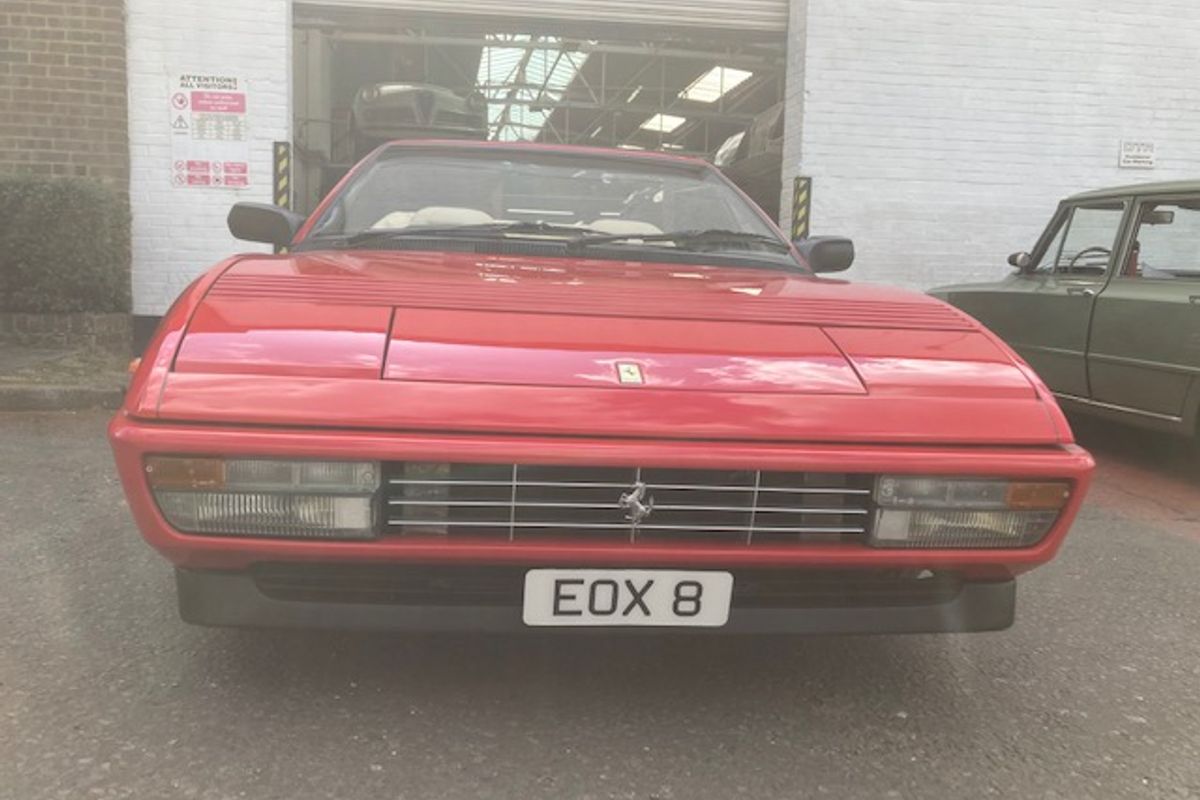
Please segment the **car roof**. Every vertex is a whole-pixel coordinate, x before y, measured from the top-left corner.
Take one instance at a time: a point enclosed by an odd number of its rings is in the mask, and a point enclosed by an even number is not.
[[[443,148],[453,150],[482,150],[486,151],[509,150],[550,153],[661,162],[670,164],[711,167],[708,161],[698,157],[654,151],[580,145],[553,144],[536,142],[504,142],[463,139],[407,139],[388,142],[380,149],[407,148]]]
[[[1200,180],[1182,180],[1180,181],[1150,182],[1138,184],[1132,184],[1086,191],[1069,196],[1066,201],[1092,200],[1150,195],[1171,194],[1200,194]]]

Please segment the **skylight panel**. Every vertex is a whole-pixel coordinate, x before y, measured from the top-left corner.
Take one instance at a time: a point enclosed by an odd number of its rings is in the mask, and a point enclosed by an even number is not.
[[[650,131],[661,133],[670,133],[674,131],[686,122],[686,118],[679,116],[668,114],[659,113],[654,115],[641,124],[640,128]]]
[[[753,76],[752,72],[731,67],[715,66],[706,72],[678,94],[679,99],[710,103],[715,102],[727,93]]]

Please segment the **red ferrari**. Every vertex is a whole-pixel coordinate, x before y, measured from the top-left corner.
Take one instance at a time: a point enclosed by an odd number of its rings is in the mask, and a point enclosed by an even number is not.
[[[854,246],[846,239],[819,237],[792,243],[712,166],[694,159],[625,151],[455,141],[388,144],[357,165],[308,220],[276,207],[238,203],[229,216],[237,237],[287,247],[285,254],[240,254],[213,267],[183,293],[162,322],[109,429],[117,464],[138,528],[175,567],[181,616],[197,624],[477,630],[613,628],[776,633],[973,631],[1004,629],[1014,618],[1015,576],[1054,557],[1084,497],[1092,467],[1043,383],[1012,351],[968,316],[928,296],[817,277],[850,266]]]

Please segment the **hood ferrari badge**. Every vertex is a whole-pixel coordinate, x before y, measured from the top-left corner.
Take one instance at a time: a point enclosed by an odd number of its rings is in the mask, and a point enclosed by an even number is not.
[[[632,362],[617,362],[616,366],[619,382],[624,385],[640,385],[644,384],[644,377],[640,365]]]
[[[625,518],[631,523],[631,532],[635,535],[640,524],[650,517],[654,509],[654,500],[650,494],[646,483],[638,481],[631,487],[629,491],[621,495],[617,506],[625,512]]]

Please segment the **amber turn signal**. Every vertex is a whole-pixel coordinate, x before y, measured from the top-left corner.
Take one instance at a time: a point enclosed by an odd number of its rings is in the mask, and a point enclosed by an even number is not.
[[[222,460],[210,458],[194,458],[151,456],[146,459],[145,469],[150,485],[156,489],[200,489],[219,488],[225,486],[225,465]]]
[[[1037,509],[1054,510],[1062,508],[1066,503],[1070,493],[1069,485],[1059,482],[1013,482],[1008,485],[1006,496],[1006,506],[1011,509]]]

